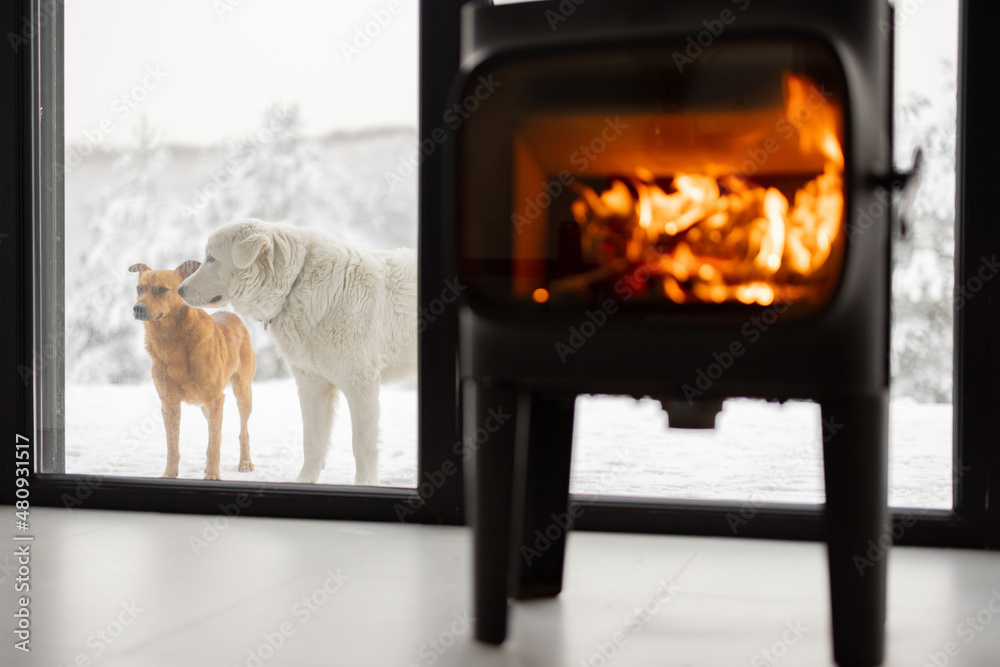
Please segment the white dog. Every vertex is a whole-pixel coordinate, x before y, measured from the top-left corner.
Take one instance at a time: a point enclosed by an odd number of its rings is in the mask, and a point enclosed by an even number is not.
[[[178,292],[192,306],[223,306],[231,303],[238,314],[261,320],[290,367],[297,384],[303,422],[304,462],[296,482],[315,483],[326,462],[338,389],[344,393],[350,410],[357,484],[378,484],[379,383],[405,377],[417,371],[417,266],[415,250],[367,251],[321,233],[293,226],[246,219],[222,226],[209,236],[203,265],[179,285]]]

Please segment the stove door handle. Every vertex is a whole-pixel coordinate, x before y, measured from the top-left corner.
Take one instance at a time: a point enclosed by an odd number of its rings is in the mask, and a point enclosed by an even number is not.
[[[895,170],[888,176],[876,179],[875,187],[885,189],[891,194],[899,194],[893,209],[895,214],[893,222],[901,237],[906,239],[912,222],[913,208],[919,188],[923,169],[923,149],[919,147],[914,150],[912,167],[904,172]]]

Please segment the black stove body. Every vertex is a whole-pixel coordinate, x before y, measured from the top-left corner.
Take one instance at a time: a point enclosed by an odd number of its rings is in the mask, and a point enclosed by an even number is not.
[[[581,394],[645,395],[661,400],[672,427],[711,427],[726,397],[815,400],[831,428],[824,431],[827,522],[836,660],[841,664],[879,664],[882,658],[886,559],[859,570],[856,559],[885,538],[889,324],[892,157],[892,72],[891,7],[878,0],[823,1],[737,0],[722,2],[562,0],[495,7],[471,2],[463,11],[463,62],[455,90],[446,238],[463,295],[460,314],[460,361],[466,438],[477,443],[471,478],[476,536],[476,636],[497,643],[505,638],[507,599],[555,595],[561,588],[564,536],[529,566],[520,555],[525,539],[566,513],[574,397]],[[510,423],[489,431],[491,416],[501,408],[514,415]]]

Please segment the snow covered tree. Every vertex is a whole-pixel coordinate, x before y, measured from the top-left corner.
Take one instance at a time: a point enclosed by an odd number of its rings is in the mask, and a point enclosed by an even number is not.
[[[415,247],[416,240],[416,175],[389,191],[383,177],[417,147],[414,129],[376,129],[317,138],[303,136],[298,108],[273,106],[264,115],[261,126],[250,134],[207,147],[166,147],[148,123],[141,124],[132,142],[117,155],[108,171],[107,157],[85,161],[72,173],[74,200],[68,203],[67,229],[72,239],[66,277],[67,378],[74,383],[123,383],[147,381],[150,362],[142,346],[143,326],[132,318],[136,278],[126,267],[140,261],[155,269],[172,268],[189,259],[203,259],[205,240],[216,227],[239,218],[253,217],[310,227],[371,248]],[[288,375],[270,336],[258,322],[246,321],[258,361],[258,381]],[[100,190],[81,188],[80,184],[98,182]]]
[[[410,188],[388,198],[380,186],[386,167],[411,140],[415,145],[415,133],[378,131],[335,135],[320,140],[302,136],[302,122],[297,107],[284,108],[274,105],[266,111],[259,130],[225,143],[207,153],[208,175],[202,184],[194,190],[190,204],[183,207],[189,229],[193,227],[204,237],[221,224],[247,217],[284,222],[314,228],[368,247],[414,246],[416,237],[416,178]],[[271,338],[257,324],[247,322],[258,361],[258,380],[288,375]]]
[[[897,107],[896,161],[907,168],[917,145],[923,149],[925,158],[923,176],[914,206],[908,237],[894,242],[892,369],[893,395],[908,397],[921,402],[950,402],[952,398],[954,295],[956,106],[950,103],[944,113],[936,112],[926,97],[912,97],[901,100]],[[945,94],[953,101],[957,90],[953,79]],[[954,70],[954,66],[945,63],[947,69]]]
[[[194,251],[193,245],[180,226],[177,203],[159,196],[156,183],[171,161],[171,153],[159,141],[156,131],[145,122],[141,122],[130,145],[122,150],[112,165],[114,180],[101,191],[81,231],[87,242],[75,246],[80,252],[76,262],[77,270],[66,278],[66,334],[67,378],[75,382],[133,382],[147,373],[149,361],[142,347],[143,327],[134,320],[132,310],[136,277],[127,270],[132,263],[143,262],[154,268],[172,268],[184,261],[176,259]]]

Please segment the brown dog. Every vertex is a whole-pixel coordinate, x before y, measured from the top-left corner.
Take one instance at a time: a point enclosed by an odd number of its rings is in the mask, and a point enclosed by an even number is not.
[[[220,446],[225,384],[231,382],[241,418],[239,471],[249,471],[254,469],[250,457],[247,424],[252,405],[251,382],[257,368],[247,329],[236,314],[221,311],[212,316],[200,309],[188,306],[177,293],[177,286],[200,266],[200,262],[190,259],[173,270],[153,270],[141,263],[132,265],[128,270],[138,273],[137,302],[133,309],[135,318],[144,322],[146,348],[152,359],[152,377],[160,398],[167,439],[167,463],[163,478],[177,478],[180,457],[179,446],[181,401],[200,406],[209,423],[209,441],[204,479],[219,480]]]

